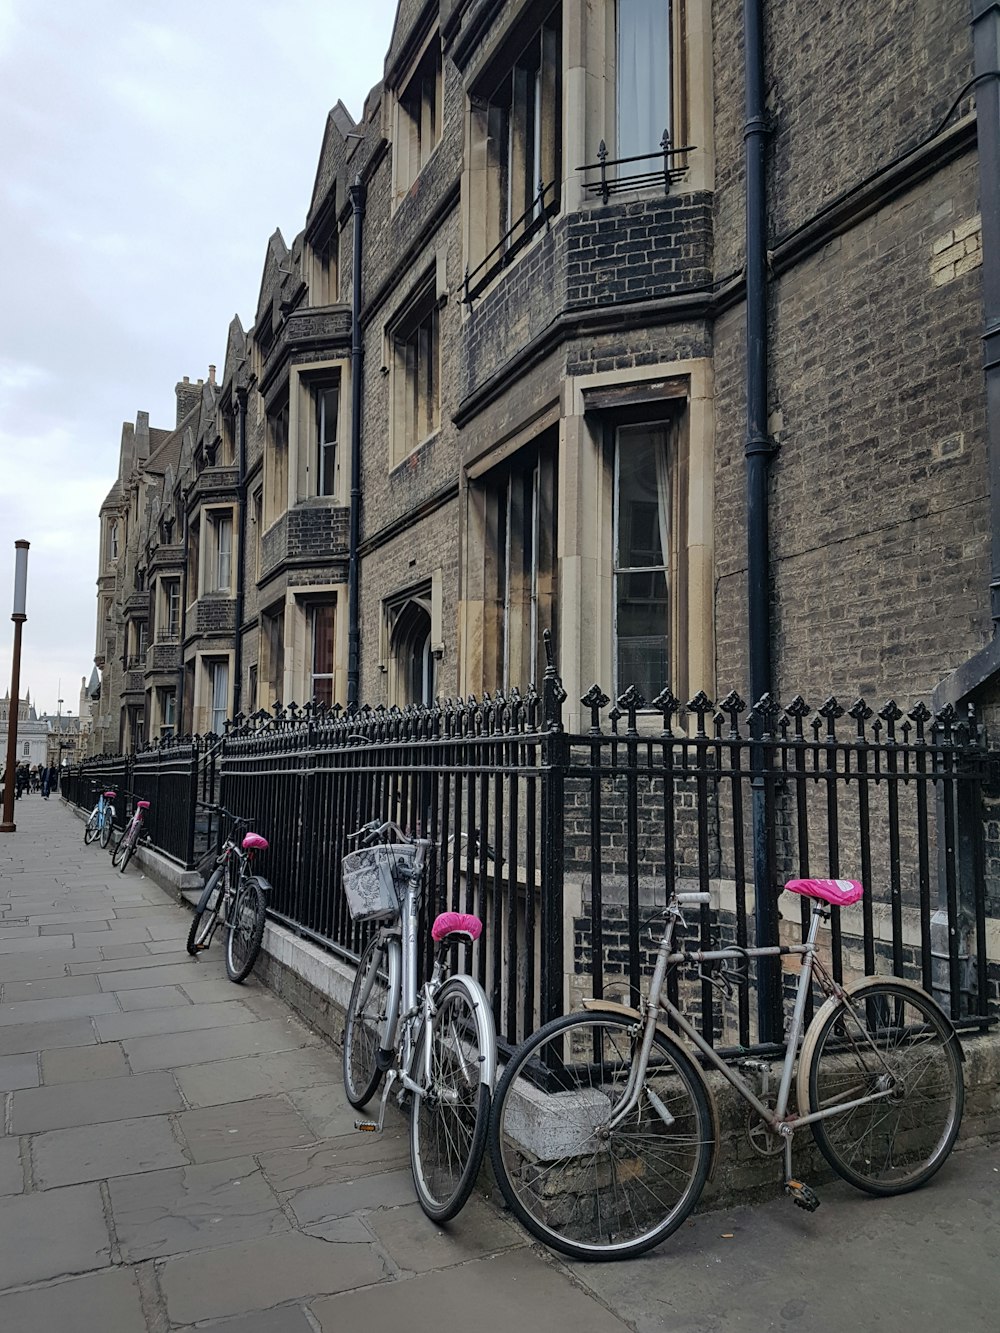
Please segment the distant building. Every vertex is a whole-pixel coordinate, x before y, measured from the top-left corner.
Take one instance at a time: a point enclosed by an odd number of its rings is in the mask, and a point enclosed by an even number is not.
[[[27,764],[31,767],[47,763],[49,724],[37,715],[35,707],[30,701],[30,690],[24,699],[19,700],[17,712],[17,737],[16,760],[18,765]],[[0,764],[5,763],[11,707],[9,690],[0,704]]]
[[[90,691],[93,686],[95,677],[98,690],[100,682],[95,668],[90,686],[85,677],[81,677],[78,714],[59,711],[55,714],[43,714],[40,719],[48,727],[47,762],[49,766],[62,767],[88,755],[91,715],[91,700]]]

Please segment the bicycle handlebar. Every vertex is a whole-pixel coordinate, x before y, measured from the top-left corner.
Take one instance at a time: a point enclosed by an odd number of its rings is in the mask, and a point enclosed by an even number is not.
[[[401,842],[418,845],[432,846],[432,840],[413,837],[409,835],[392,820],[380,821],[376,819],[368,822],[352,833],[347,835],[348,841],[354,841],[361,838],[367,845],[384,839],[388,833],[394,833]]]
[[[211,813],[217,813],[227,818],[235,825],[241,824],[245,825],[249,825],[254,822],[252,817],[246,816],[240,816],[235,814],[220,804],[215,804],[197,801],[195,803],[198,807],[202,808]]]

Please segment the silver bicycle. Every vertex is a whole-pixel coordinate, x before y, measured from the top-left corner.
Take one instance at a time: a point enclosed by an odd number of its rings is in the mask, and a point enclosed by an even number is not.
[[[493,1170],[510,1207],[522,1223],[545,1244],[581,1260],[607,1260],[634,1256],[661,1242],[682,1224],[698,1200],[718,1148],[718,1115],[700,1062],[674,1033],[679,1031],[749,1104],[747,1131],[756,1152],[784,1157],[784,1186],[796,1204],[812,1211],[820,1200],[791,1170],[794,1132],[807,1124],[826,1160],[843,1179],[874,1195],[892,1195],[914,1189],[929,1180],[947,1158],[958,1133],[964,1102],[961,1049],[952,1024],[937,1004],[914,983],[895,977],[869,976],[845,986],[831,978],[818,955],[817,934],[831,907],[853,904],[864,894],[860,882],[844,880],[794,880],[785,888],[815,899],[808,938],[801,945],[699,951],[674,948],[675,931],[684,926],[683,908],[711,901],[708,892],[674,893],[669,902],[648,996],[640,1010],[603,1000],[584,1001],[584,1010],[546,1024],[514,1053],[496,1090],[491,1138]],[[798,986],[777,1093],[772,1095],[766,1062],[745,1060],[743,1074],[756,1073],[757,1087],[723,1061],[668,996],[664,985],[669,968],[692,964],[706,979],[746,981],[748,959],[780,955],[801,957]],[[798,1059],[795,1106],[791,1106],[793,1076],[812,978],[826,996],[805,1033]]]
[[[343,1071],[347,1098],[356,1109],[365,1106],[385,1079],[377,1120],[356,1121],[357,1129],[380,1132],[388,1100],[394,1090],[400,1106],[408,1105],[410,1154],[415,1188],[423,1210],[436,1222],[446,1222],[460,1211],[473,1188],[486,1147],[496,1067],[496,1039],[492,1012],[482,987],[473,977],[459,973],[448,975],[447,960],[454,944],[472,945],[483,929],[478,917],[459,913],[439,914],[430,930],[438,948],[431,977],[418,988],[418,922],[426,857],[433,843],[425,838],[409,838],[395,823],[375,820],[350,836],[365,845],[344,859],[344,888],[354,920],[380,923],[362,953],[347,1009],[343,1048]]]

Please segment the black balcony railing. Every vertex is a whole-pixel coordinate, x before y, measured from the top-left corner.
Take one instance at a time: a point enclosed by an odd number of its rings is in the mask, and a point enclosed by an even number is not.
[[[716,704],[700,692],[683,707],[666,688],[647,706],[632,687],[614,703],[595,685],[580,701],[590,726],[576,734],[564,730],[564,690],[551,659],[541,689],[440,701],[432,707],[362,709],[356,714],[291,704],[237,723],[222,740],[178,741],[128,760],[133,787],[153,799],[157,839],[172,839],[175,859],[195,861],[196,791],[252,818],[271,844],[260,870],[273,882],[272,917],[349,960],[357,956],[367,936],[349,917],[339,879],[348,834],[367,819],[388,817],[435,840],[426,876],[423,925],[445,909],[476,912],[486,924],[479,942],[460,948],[458,960],[481,980],[491,998],[499,1033],[511,1043],[589,994],[635,1001],[651,971],[666,896],[677,886],[708,890],[713,902],[691,917],[689,939],[755,944],[759,894],[778,896],[788,878],[813,875],[861,879],[867,892],[858,908],[832,911],[828,963],[838,980],[880,971],[911,978],[938,997],[958,1024],[980,1026],[996,1015],[1000,963],[988,956],[984,796],[989,784],[989,750],[976,716],[886,704],[876,713],[859,698],[847,712],[833,697],[814,710],[797,697],[784,707],[768,696],[751,709],[733,692]],[[749,984],[714,975],[674,973],[668,979],[709,1040],[725,1051],[758,1047],[758,1005]],[[768,829],[766,882],[753,884],[751,788],[762,789]],[[808,925],[802,899],[787,902],[780,943],[795,943]],[[99,760],[75,770],[85,805],[109,761]],[[429,931],[423,929],[423,965],[431,963]],[[767,1018],[781,1032],[781,1013]],[[201,828],[207,844],[218,830]]]
[[[540,230],[549,226],[551,219],[559,210],[559,189],[557,181],[546,183],[539,181],[537,191],[525,212],[515,221],[476,267],[465,272],[463,284],[463,303],[468,304],[503,270]]]
[[[597,172],[597,177],[583,180],[585,192],[601,195],[603,203],[608,204],[611,195],[662,186],[664,194],[669,194],[671,185],[684,176],[687,166],[676,161],[695,149],[693,144],[672,148],[669,133],[665,130],[658,150],[650,153],[610,159],[605,141],[601,139],[596,162],[582,165],[578,170],[587,173]],[[640,170],[638,163],[644,164]]]

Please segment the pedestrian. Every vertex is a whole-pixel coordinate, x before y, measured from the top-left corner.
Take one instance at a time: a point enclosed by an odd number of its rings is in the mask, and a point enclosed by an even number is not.
[[[41,782],[41,793],[44,800],[48,800],[50,789],[50,770],[47,766],[42,769]]]
[[[58,793],[59,787],[59,771],[57,766],[53,764],[49,769],[49,789],[50,793]]]

